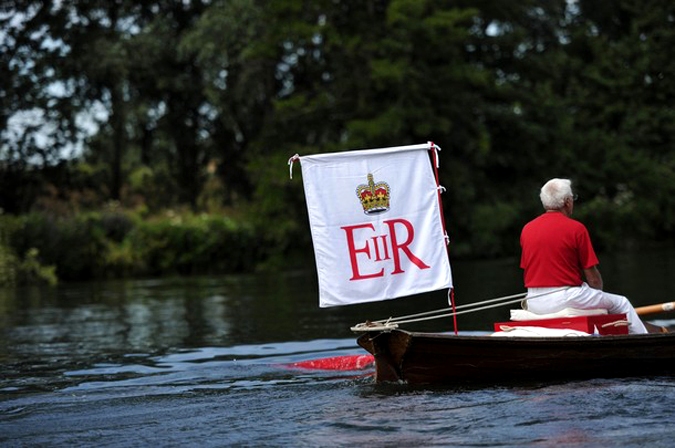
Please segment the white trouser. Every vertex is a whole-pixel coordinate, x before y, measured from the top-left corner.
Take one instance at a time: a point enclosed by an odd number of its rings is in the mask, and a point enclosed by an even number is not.
[[[648,332],[635,310],[626,297],[591,288],[585,281],[580,287],[529,288],[527,296],[527,310],[537,314],[545,314],[558,312],[566,308],[587,309],[605,309],[611,314],[626,314],[629,324],[629,333],[644,333]]]

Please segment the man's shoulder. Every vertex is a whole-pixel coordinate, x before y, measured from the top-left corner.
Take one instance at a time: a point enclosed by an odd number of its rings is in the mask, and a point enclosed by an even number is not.
[[[586,228],[585,224],[584,224],[580,221],[571,217],[565,216],[564,215],[565,221],[568,225],[576,227],[585,229]]]
[[[541,226],[562,226],[580,229],[586,229],[586,226],[582,222],[558,212],[548,213],[548,212],[540,215],[525,224],[523,229]]]

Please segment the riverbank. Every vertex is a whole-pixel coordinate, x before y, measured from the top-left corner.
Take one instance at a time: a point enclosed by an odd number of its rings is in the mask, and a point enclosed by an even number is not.
[[[118,206],[108,206],[97,210],[63,213],[42,211],[19,215],[0,214],[0,287],[42,284],[52,285],[62,282],[110,279],[232,274],[265,270],[285,270],[314,266],[311,239],[301,216],[293,220],[283,219],[273,222],[253,212],[226,210],[199,213],[186,209],[167,209],[151,213],[141,209],[130,209]],[[518,256],[517,236],[513,235],[511,244],[501,244],[510,252],[484,253],[481,244],[458,246],[451,241],[449,252],[453,260],[484,260]],[[610,250],[600,244],[596,250],[605,254],[630,253],[636,249],[674,249],[673,241],[635,241],[627,238]]]
[[[61,216],[45,213],[32,213],[18,216],[0,215],[0,286],[42,283],[53,284],[59,281],[76,281],[115,278],[128,278],[249,272],[258,268],[273,257],[274,253],[263,232],[258,231],[253,223],[239,217],[235,219],[225,214],[211,214],[169,210],[153,215],[122,209],[109,209]]]

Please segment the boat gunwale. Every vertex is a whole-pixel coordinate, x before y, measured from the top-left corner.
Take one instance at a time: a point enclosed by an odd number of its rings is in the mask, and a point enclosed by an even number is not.
[[[598,341],[613,341],[636,342],[653,339],[660,339],[675,338],[675,333],[658,333],[615,335],[561,336],[493,336],[493,333],[486,332],[485,334],[476,335],[456,334],[449,332],[440,333],[432,332],[420,332],[404,330],[399,328],[391,331],[382,331],[364,332],[368,334],[391,332],[399,331],[415,338],[450,339],[467,341],[472,340],[481,341],[485,340],[494,341],[517,341],[540,342],[544,343],[549,342],[585,342],[598,343]]]

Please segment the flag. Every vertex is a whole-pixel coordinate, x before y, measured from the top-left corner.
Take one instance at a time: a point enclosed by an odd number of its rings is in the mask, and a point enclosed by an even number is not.
[[[433,143],[389,148],[360,150],[298,157],[301,167],[319,283],[319,307],[326,307],[385,300],[452,287],[452,279],[446,244],[446,234],[442,224],[438,187],[429,155]]]

